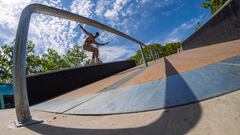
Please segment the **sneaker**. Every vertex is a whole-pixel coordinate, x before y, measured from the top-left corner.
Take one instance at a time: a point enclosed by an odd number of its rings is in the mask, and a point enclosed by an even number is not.
[[[98,64],[102,64],[103,62],[98,58],[97,57],[95,63]]]
[[[90,64],[90,65],[94,65],[95,63],[94,59],[91,59]]]

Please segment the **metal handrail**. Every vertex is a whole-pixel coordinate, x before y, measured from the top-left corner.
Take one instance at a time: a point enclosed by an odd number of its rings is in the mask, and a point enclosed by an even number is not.
[[[26,77],[25,61],[26,57],[26,46],[27,40],[30,21],[31,15],[34,13],[46,14],[47,15],[63,18],[74,21],[79,22],[110,32],[127,39],[135,43],[139,44],[141,51],[144,63],[147,68],[148,65],[143,52],[143,46],[147,47],[146,46],[146,45],[139,41],[121,32],[95,21],[76,14],[66,11],[52,7],[47,6],[39,4],[32,4],[27,6],[23,9],[23,10],[21,14],[19,22],[16,36],[16,40],[14,49],[13,72],[14,96],[15,106],[17,118],[17,123],[23,125],[28,122],[32,119],[31,116],[29,108],[29,103],[27,94]]]

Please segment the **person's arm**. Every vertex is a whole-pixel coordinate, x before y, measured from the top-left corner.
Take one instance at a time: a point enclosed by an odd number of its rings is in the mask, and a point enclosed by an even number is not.
[[[83,32],[90,36],[91,34],[91,33],[87,31],[87,30],[82,27],[83,26],[79,24],[80,28],[84,31]]]
[[[99,43],[95,41],[94,44],[101,46],[106,45],[110,42],[103,43]]]

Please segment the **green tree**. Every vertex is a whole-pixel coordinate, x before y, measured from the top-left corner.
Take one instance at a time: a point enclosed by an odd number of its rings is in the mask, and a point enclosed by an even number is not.
[[[160,44],[156,43],[151,44],[147,45],[149,47],[145,47],[143,50],[147,61],[151,61],[152,59],[151,55],[150,48],[156,50],[160,58],[163,57],[173,54],[177,52],[177,49],[179,49],[181,44],[180,42],[174,42],[172,43],[167,43],[166,45],[162,46]],[[135,61],[137,65],[142,64],[143,60],[142,61],[142,56],[140,50],[138,50],[135,55],[130,58],[130,60],[134,60]]]
[[[34,47],[35,49],[35,44],[30,40],[29,42],[28,40],[27,46],[27,50],[26,65],[26,74],[28,75],[36,73],[43,72],[43,68],[42,64],[43,66],[42,60],[40,55],[36,55],[35,52]]]
[[[26,73],[27,75],[54,70],[62,69],[71,67],[82,66],[88,63],[90,61],[89,60],[86,55],[81,46],[76,45],[68,50],[67,51],[65,55],[61,55],[56,51],[52,49],[48,49],[46,54],[40,55],[35,53],[35,45],[32,41],[28,41],[27,44],[26,68]],[[13,48],[14,42],[11,42],[11,43],[4,45],[0,47],[0,82],[3,83],[11,83],[12,81],[13,52]]]
[[[0,67],[2,70],[0,81],[0,82],[11,83],[12,81],[12,76],[13,58],[13,48],[14,42],[10,42],[12,43],[6,44],[0,47]],[[27,44],[27,51],[26,66],[26,70],[27,74],[37,73],[42,71],[41,66],[41,60],[39,56],[38,55],[34,55],[34,48],[35,46],[32,41],[28,41]]]
[[[62,56],[58,54],[58,52],[52,49],[48,49],[46,54],[43,55],[42,58],[43,71],[46,72],[44,71],[49,71],[54,70],[66,68],[68,67],[68,64],[67,64]]]
[[[228,0],[205,0],[205,2],[203,2],[201,6],[204,8],[209,9],[210,7],[210,11],[213,15],[220,7],[221,9],[221,6]]]
[[[83,50],[82,46],[78,45],[73,46],[75,47],[69,49],[66,54],[65,56],[64,54],[64,59],[65,59],[67,64],[71,67],[83,66],[84,65],[89,63],[90,61],[87,57],[86,53]]]
[[[11,82],[12,70],[12,62],[13,52],[13,48],[9,45],[5,44],[7,45],[3,45],[0,49],[0,67],[2,70],[2,72],[0,76],[0,82],[10,83]],[[12,44],[14,43],[9,43]]]

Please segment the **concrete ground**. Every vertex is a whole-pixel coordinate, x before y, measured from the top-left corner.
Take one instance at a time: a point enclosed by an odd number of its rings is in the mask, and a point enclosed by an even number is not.
[[[27,127],[17,128],[9,128],[8,126],[11,121],[15,120],[15,113],[13,109],[0,111],[0,134],[9,135],[14,135],[18,134],[27,135],[33,134],[58,135],[63,134],[76,135],[74,134],[83,135],[153,135],[159,134],[164,135],[186,135],[184,134],[193,135],[240,135],[240,109],[239,105],[240,101],[240,91],[239,91],[223,96],[193,104],[175,108],[165,110],[165,109],[154,111],[138,113],[117,115],[99,116],[84,116],[66,115],[32,111],[32,116],[45,120],[45,122]]]
[[[66,134],[101,135],[110,135],[115,134],[128,135],[154,135],[158,134],[167,135],[182,135],[186,134],[199,135],[205,134],[214,135],[240,135],[240,106],[239,108],[240,100],[240,91],[236,91],[225,95],[208,100],[202,101],[197,103],[169,109],[163,109],[155,111],[128,114],[101,116],[89,116],[67,115],[43,112],[35,111],[31,111],[33,117],[35,118],[44,119],[43,123],[20,128],[9,128],[10,122],[16,119],[16,117],[14,109],[4,110],[0,110],[0,134],[49,134],[53,135]],[[191,50],[169,56],[168,58],[179,73],[187,71],[213,63],[233,56],[240,55],[240,40],[238,40],[229,42]],[[100,81],[74,91],[57,98],[65,98],[74,96],[85,95],[98,92],[117,81],[122,79],[137,70],[141,70],[141,66]],[[119,87],[125,87],[139,83],[146,82],[150,80],[155,80],[165,76],[165,71],[163,61],[161,58],[158,62],[154,63],[148,68]]]

